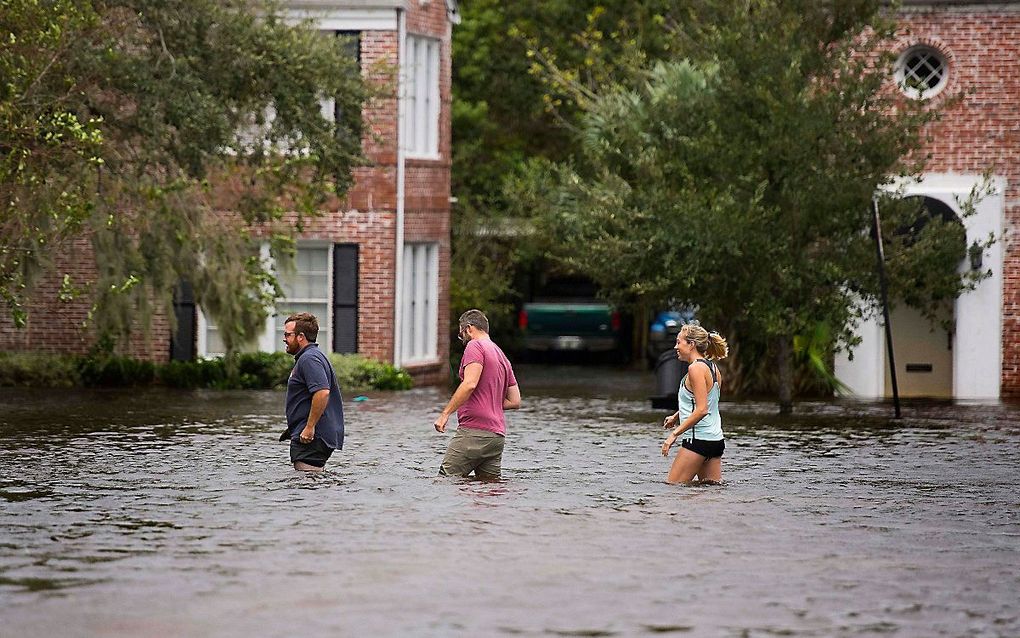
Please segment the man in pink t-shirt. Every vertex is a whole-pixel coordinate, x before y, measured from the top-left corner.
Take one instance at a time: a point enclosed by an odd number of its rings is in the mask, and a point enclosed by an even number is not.
[[[434,423],[435,429],[441,433],[445,432],[448,419],[456,411],[458,419],[458,427],[440,467],[440,475],[467,476],[473,472],[477,478],[499,479],[506,429],[504,410],[519,408],[521,403],[520,391],[510,363],[502,351],[490,338],[488,320],[480,310],[472,309],[460,316],[458,337],[466,344],[459,371],[461,382],[448,403]]]

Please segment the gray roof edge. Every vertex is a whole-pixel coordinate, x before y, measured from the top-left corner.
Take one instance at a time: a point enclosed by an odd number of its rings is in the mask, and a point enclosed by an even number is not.
[[[291,0],[283,2],[283,6],[294,9],[318,10],[325,9],[392,9],[407,10],[410,0]],[[458,0],[445,0],[448,18],[452,24],[460,24],[461,18]]]
[[[285,0],[280,5],[288,8],[301,9],[395,9],[407,10],[408,0]]]
[[[935,7],[942,7],[955,6],[962,7],[970,5],[987,6],[996,6],[1006,8],[1020,8],[1020,0],[899,0],[899,4],[904,7],[930,6]],[[885,4],[892,4],[890,1]]]

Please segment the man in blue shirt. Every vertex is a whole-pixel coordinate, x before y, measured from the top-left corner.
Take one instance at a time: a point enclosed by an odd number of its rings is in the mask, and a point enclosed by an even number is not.
[[[281,435],[280,441],[290,439],[290,456],[296,470],[321,472],[334,449],[342,449],[344,434],[344,420],[341,395],[334,370],[327,357],[315,343],[319,329],[316,316],[308,313],[298,313],[286,318],[283,335],[288,354],[294,355],[295,363],[288,381],[286,404],[287,430]]]

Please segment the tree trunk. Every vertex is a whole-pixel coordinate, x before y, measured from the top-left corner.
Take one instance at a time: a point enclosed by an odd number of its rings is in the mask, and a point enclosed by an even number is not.
[[[791,338],[787,336],[776,337],[775,347],[777,361],[778,383],[778,394],[780,415],[790,415],[793,411],[792,393],[793,383],[792,355]]]

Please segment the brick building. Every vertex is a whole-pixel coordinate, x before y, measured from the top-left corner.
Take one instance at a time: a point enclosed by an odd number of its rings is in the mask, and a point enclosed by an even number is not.
[[[890,317],[900,395],[985,399],[1020,396],[1020,246],[1012,230],[1020,223],[1020,2],[980,2],[903,0],[898,15],[896,80],[911,99],[938,101],[954,93],[964,91],[964,99],[946,111],[942,120],[931,127],[927,171],[920,183],[905,185],[905,195],[924,198],[930,211],[961,217],[960,203],[988,171],[995,191],[980,201],[975,214],[962,220],[969,246],[993,233],[1002,239],[985,252],[970,249],[959,268],[990,269],[993,275],[957,299],[952,310],[955,329],[948,334],[935,330],[914,310],[900,306]],[[845,354],[837,358],[836,374],[860,396],[870,398],[891,397],[884,328],[879,319],[872,319],[858,328],[862,343],[854,349],[852,362]]]
[[[331,36],[345,38],[366,73],[397,73],[393,95],[375,99],[364,108],[367,130],[363,149],[371,165],[355,170],[356,183],[343,201],[334,202],[323,216],[307,224],[298,240],[295,272],[280,274],[286,296],[254,345],[262,351],[282,351],[282,321],[290,311],[311,311],[320,318],[320,345],[329,351],[358,353],[407,368],[420,384],[447,380],[449,343],[447,320],[449,316],[451,29],[460,20],[456,0],[295,0],[282,4],[288,18],[313,20],[318,29]],[[92,334],[84,325],[90,305],[89,299],[55,302],[60,282],[54,278],[40,282],[26,329],[15,330],[7,317],[0,319],[0,350],[31,350],[39,352],[86,352],[92,344]],[[217,328],[184,293],[176,308],[177,330],[172,334],[167,316],[155,316],[149,337],[138,334],[122,349],[125,354],[157,361],[222,354],[223,346]],[[58,266],[78,281],[93,279],[96,267],[88,240],[73,240],[57,259]]]

